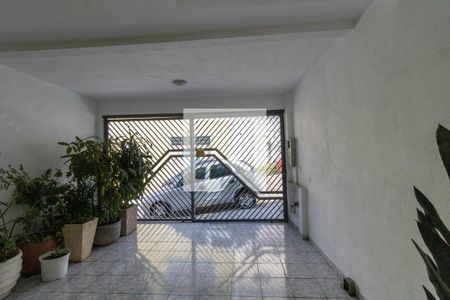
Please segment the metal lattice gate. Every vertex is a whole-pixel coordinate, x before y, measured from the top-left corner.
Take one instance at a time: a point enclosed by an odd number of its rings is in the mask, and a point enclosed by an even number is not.
[[[284,145],[283,111],[270,111],[263,115],[198,117],[184,120],[182,115],[158,116],[105,116],[105,137],[122,137],[131,132],[137,136],[139,141],[150,145],[153,167],[153,175],[144,195],[134,201],[138,206],[138,216],[139,220],[172,221],[285,221],[287,211]]]

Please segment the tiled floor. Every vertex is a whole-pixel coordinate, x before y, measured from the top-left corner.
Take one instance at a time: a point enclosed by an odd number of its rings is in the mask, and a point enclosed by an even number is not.
[[[305,299],[351,299],[340,289],[338,276],[313,247],[307,242],[301,240],[296,232],[288,224],[236,223],[194,223],[163,224],[139,224],[137,232],[121,239],[118,243],[102,248],[95,248],[91,256],[85,262],[69,265],[69,274],[63,279],[48,283],[40,282],[39,276],[21,279],[9,299],[167,299],[244,299],[248,300],[294,298]]]

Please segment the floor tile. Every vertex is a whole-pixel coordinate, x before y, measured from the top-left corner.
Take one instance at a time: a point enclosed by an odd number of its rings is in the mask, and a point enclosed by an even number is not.
[[[278,252],[274,251],[275,252],[267,252],[257,255],[257,260],[259,264],[266,263],[274,263],[279,264],[282,262],[280,256]]]
[[[288,278],[338,278],[338,274],[327,264],[283,264],[286,274]]]
[[[234,278],[232,281],[231,291],[231,295],[235,297],[251,296],[256,297],[260,297],[262,296],[261,289],[261,284],[259,278],[256,277],[252,278],[242,277],[240,278]]]
[[[255,263],[249,263],[251,264],[243,263],[236,263],[234,264],[233,275],[235,277],[257,277],[259,276],[258,265]]]
[[[293,292],[289,289],[289,283],[287,278],[263,278],[261,279],[261,283],[262,293],[263,297],[278,297],[283,298],[292,297],[294,296]]]
[[[337,279],[319,279],[318,282],[324,293],[327,298],[351,299],[352,299],[345,290],[341,288],[341,280]]]
[[[98,276],[86,275],[82,275],[78,274],[73,277],[63,284],[61,285],[60,290],[64,292],[92,292],[91,288],[95,287],[96,283],[99,278]]]
[[[32,291],[43,292],[58,292],[62,290],[62,287],[75,277],[75,275],[74,275],[69,274],[64,277],[60,279],[49,282],[44,282],[40,281],[40,277],[39,275],[35,276],[39,278],[39,282],[35,286]]]
[[[286,275],[283,267],[282,264],[268,263],[258,263],[259,277],[286,277]]]
[[[34,288],[40,281],[40,277],[39,275],[35,275],[27,278],[20,278],[13,290],[13,291],[18,292],[26,292]]]
[[[203,300],[230,300],[230,296],[217,296],[205,295],[201,295],[196,299]]]
[[[195,289],[194,293],[197,295],[224,296],[230,295],[231,291],[231,280],[228,278],[215,278],[207,277],[203,279],[205,280],[200,280],[196,281]]]
[[[209,258],[211,262],[218,263],[232,263],[234,260],[234,250],[232,251],[215,251],[210,253]]]
[[[313,263],[326,264],[326,262],[324,258],[317,252],[287,252],[283,252],[279,254],[281,262],[286,264],[289,263],[302,263],[304,264],[309,263]]]
[[[254,251],[239,251],[237,249],[234,253],[234,262],[237,263],[250,263],[254,264],[258,262],[257,257],[254,253]]]
[[[296,298],[299,297],[299,298],[303,297],[304,298],[308,297],[315,298],[313,297],[320,298],[325,298],[325,295],[320,286],[318,280],[310,279],[288,279],[288,285],[290,290]]]
[[[193,295],[170,295],[168,298],[168,300],[195,300],[199,299],[199,296]]]

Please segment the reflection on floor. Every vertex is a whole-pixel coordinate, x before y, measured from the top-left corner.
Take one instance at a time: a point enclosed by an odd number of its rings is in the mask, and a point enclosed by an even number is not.
[[[39,276],[21,279],[9,299],[181,299],[277,299],[288,298],[313,299],[350,299],[341,288],[338,276],[314,248],[307,242],[301,240],[296,232],[288,224],[252,223],[147,223],[138,224],[138,231],[121,239],[118,243],[102,248],[95,248],[87,261],[70,265],[68,275],[63,279],[48,283],[40,282]]]

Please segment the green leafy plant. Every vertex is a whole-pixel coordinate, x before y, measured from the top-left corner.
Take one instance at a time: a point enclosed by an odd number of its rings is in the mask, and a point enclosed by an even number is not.
[[[63,157],[69,165],[69,172],[66,174],[76,182],[77,191],[83,196],[90,199],[95,199],[93,201],[96,213],[99,218],[99,224],[104,225],[113,223],[119,220],[119,213],[120,201],[117,189],[117,171],[113,161],[112,148],[109,143],[99,141],[95,138],[82,139],[76,136],[74,141],[70,143],[60,142],[59,144],[66,147],[66,153]]]
[[[64,196],[65,200],[65,209],[63,215],[65,224],[82,224],[93,219],[95,214],[94,210],[94,195],[96,190],[94,186],[90,184],[79,184],[75,181],[71,180],[66,184],[67,188],[66,192]]]
[[[54,252],[47,256],[42,259],[45,260],[50,260],[58,258],[66,255],[70,253],[70,250],[65,248],[56,248]]]
[[[8,210],[12,207],[13,203],[12,201],[8,203],[4,202],[0,202],[0,218],[1,222],[0,235],[0,263],[1,263],[15,256],[19,251],[18,247],[12,237],[12,231],[9,224],[11,223],[6,220],[6,214]]]
[[[430,252],[432,257],[425,253],[417,243],[413,240],[415,246],[419,252],[426,265],[428,276],[435,289],[436,293],[441,300],[450,299],[450,232],[440,217],[437,211],[431,202],[420,190],[414,187],[415,196],[423,210],[417,210],[417,225],[425,244]],[[449,178],[450,178],[450,131],[439,124],[436,135],[437,142],[440,154]],[[424,285],[423,288],[428,300],[434,300],[436,299]]]
[[[142,194],[152,175],[152,158],[150,154],[150,144],[146,141],[140,141],[137,137],[130,132],[127,137],[123,138],[111,139],[110,143],[113,149],[112,153],[114,166],[117,170],[117,186],[118,194],[121,200],[121,208],[126,209],[132,205],[131,201]]]
[[[23,210],[23,215],[12,221],[10,232],[12,233],[15,225],[19,223],[22,227],[23,233],[15,236],[19,242],[39,242],[43,241],[50,235],[54,235],[59,232],[62,225],[62,213],[64,209],[64,195],[66,188],[60,181],[63,173],[59,170],[48,170],[43,174],[35,178],[31,178],[22,165],[17,169],[10,166],[8,169],[0,169],[0,189],[7,190],[12,186],[16,187],[13,194],[13,203],[19,205]]]

